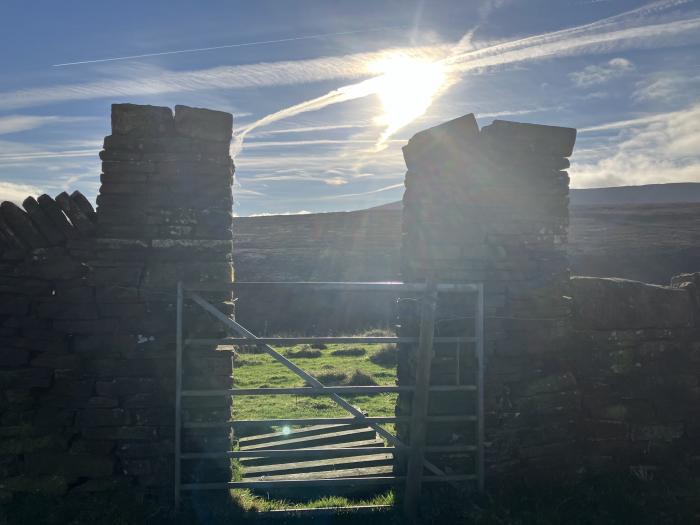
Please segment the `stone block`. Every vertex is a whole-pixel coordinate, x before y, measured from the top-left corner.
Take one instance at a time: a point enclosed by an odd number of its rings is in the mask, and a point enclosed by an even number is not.
[[[68,302],[60,300],[53,300],[36,303],[35,308],[38,316],[42,318],[53,319],[81,319],[86,320],[97,319],[97,312],[94,304],[88,303],[84,303]]]
[[[28,350],[3,346],[0,349],[0,367],[16,367],[27,364],[29,360],[29,354]]]
[[[78,424],[82,427],[124,426],[130,424],[131,420],[130,414],[126,410],[119,408],[89,408],[83,410],[79,413]]]
[[[172,135],[174,132],[174,123],[172,111],[169,107],[160,107],[147,105],[125,104],[113,104],[111,112],[111,122],[113,134],[123,135],[127,135],[135,137],[160,137],[166,135]]]
[[[51,369],[72,370],[77,370],[80,366],[80,357],[74,354],[61,354],[47,353],[38,355],[31,360],[30,365],[33,367],[42,367]]]
[[[56,321],[54,327],[59,331],[68,334],[112,334],[117,332],[119,326],[117,320],[112,318],[103,318],[105,319],[85,320],[64,320]]]
[[[52,371],[45,368],[25,368],[14,370],[0,370],[0,389],[23,388],[47,388],[51,385],[52,375]]]
[[[0,215],[19,240],[26,246],[33,249],[50,246],[48,240],[41,234],[32,221],[27,213],[10,201],[5,201],[0,204]]]
[[[66,237],[59,226],[54,223],[46,212],[39,204],[37,200],[33,197],[29,197],[23,201],[23,207],[27,212],[30,218],[36,227],[50,245],[58,245],[65,241]]]
[[[34,477],[22,475],[0,481],[0,489],[11,492],[40,494],[50,496],[63,496],[68,490],[68,481],[65,477],[57,475],[51,475],[39,477]]]
[[[71,454],[41,453],[26,454],[24,459],[25,471],[30,476],[60,475],[72,479],[84,477],[102,477],[112,475],[114,470],[114,460],[108,457],[83,454]]]
[[[231,114],[223,112],[197,108],[193,108],[176,104],[174,121],[176,130],[179,135],[206,141],[225,142],[227,143],[231,141],[233,119]]]
[[[158,434],[157,429],[153,427],[124,426],[122,427],[85,427],[81,432],[84,438],[91,440],[100,440],[151,441],[157,438]]]
[[[439,159],[449,162],[456,159],[463,160],[478,142],[479,130],[474,114],[468,114],[420,132],[413,136],[403,148],[403,155],[409,170],[416,168],[420,171],[419,166],[429,166],[432,161]],[[421,173],[429,179],[429,173]]]
[[[513,149],[529,153],[567,157],[572,154],[576,138],[576,129],[562,127],[514,122],[499,120],[494,120],[492,124],[483,128],[481,132],[486,139],[500,147],[507,150]]]

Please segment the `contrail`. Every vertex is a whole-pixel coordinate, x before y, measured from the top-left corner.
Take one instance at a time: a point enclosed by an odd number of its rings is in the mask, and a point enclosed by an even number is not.
[[[474,69],[544,58],[556,55],[580,53],[591,49],[600,51],[602,46],[628,41],[643,41],[651,37],[675,35],[700,29],[700,17],[678,20],[665,23],[631,26],[632,23],[647,15],[688,3],[689,0],[662,0],[588,24],[496,44],[473,50],[464,51],[470,47],[470,42],[465,43],[464,38],[455,46],[450,54],[436,62],[446,67],[453,77]],[[378,76],[361,82],[341,87],[324,95],[275,112],[252,123],[236,133],[231,149],[232,157],[240,152],[246,135],[254,129],[305,112],[318,110],[330,105],[376,94],[381,84],[382,77]],[[378,146],[388,137],[385,131],[378,140]]]
[[[320,39],[330,37],[365,33],[390,30],[399,30],[405,28],[399,27],[383,27],[368,29],[340,32],[310,35],[271,40],[248,42],[207,47],[168,51],[135,55],[69,62],[65,63],[53,64],[52,67],[61,67],[126,60],[171,55],[202,52],[225,49],[261,45],[266,45],[289,42],[316,39]]]

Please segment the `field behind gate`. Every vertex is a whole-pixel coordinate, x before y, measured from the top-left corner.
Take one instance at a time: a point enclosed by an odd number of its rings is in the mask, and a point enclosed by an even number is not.
[[[325,386],[346,385],[396,385],[396,350],[394,345],[368,344],[329,344],[322,348],[311,348],[308,344],[276,348],[279,352],[322,382]],[[238,396],[234,398],[233,419],[246,419],[321,417],[351,417],[327,396],[276,395],[272,396]],[[246,347],[236,352],[234,359],[234,388],[291,387],[307,386],[302,379],[266,354],[249,352],[253,347]],[[349,395],[343,397],[370,416],[393,416],[397,394],[392,393],[369,395]],[[386,425],[393,431],[393,425]]]

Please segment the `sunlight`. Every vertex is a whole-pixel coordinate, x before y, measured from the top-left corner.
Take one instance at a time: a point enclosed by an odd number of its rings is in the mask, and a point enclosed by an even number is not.
[[[371,69],[382,75],[374,80],[376,91],[382,102],[384,113],[376,118],[376,123],[386,127],[377,144],[378,149],[385,147],[385,141],[398,130],[424,114],[431,104],[435,97],[447,83],[447,76],[445,68],[440,62],[429,62],[400,55],[371,64]]]

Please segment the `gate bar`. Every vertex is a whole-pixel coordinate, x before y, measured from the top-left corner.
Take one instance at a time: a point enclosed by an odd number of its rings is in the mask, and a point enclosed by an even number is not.
[[[182,363],[183,341],[183,310],[184,296],[182,283],[178,282],[177,288],[176,309],[176,374],[175,381],[176,385],[175,408],[175,417],[174,454],[175,458],[174,473],[174,499],[175,509],[179,510],[180,503],[181,483],[181,440],[182,424],[181,420],[182,416],[181,411],[182,389]]]
[[[475,351],[477,360],[477,375],[476,379],[477,393],[476,397],[477,407],[476,435],[477,453],[476,463],[477,483],[478,492],[483,492],[485,487],[485,456],[484,452],[485,438],[484,405],[484,384],[485,364],[484,341],[484,286],[482,282],[477,285],[477,310],[475,320],[475,329],[476,347]]]
[[[414,337],[370,337],[352,336],[350,337],[291,337],[287,338],[273,337],[262,337],[255,339],[238,337],[215,339],[208,339],[194,338],[185,340],[185,344],[194,346],[199,345],[238,345],[242,346],[249,345],[253,346],[257,343],[262,343],[283,346],[301,344],[326,343],[331,344],[353,343],[376,344],[413,343],[419,343],[418,338]],[[434,343],[472,343],[476,342],[476,337],[434,337]]]
[[[405,481],[405,476],[392,476],[387,477],[345,478],[337,478],[290,480],[246,481],[210,483],[182,484],[182,490],[191,491],[249,488],[270,488],[316,486],[346,486],[369,485],[398,485]],[[476,479],[476,475],[446,475],[442,476],[435,475],[424,477],[423,482],[448,482],[471,481]]]
[[[409,392],[414,392],[416,387],[408,386],[390,386],[338,386],[317,388],[313,387],[288,387],[266,388],[238,388],[218,390],[184,390],[180,393],[184,397],[209,397],[225,395],[283,395],[281,394],[311,396],[341,394],[352,395]],[[478,390],[476,385],[437,385],[429,387],[429,392],[470,392]]]
[[[184,423],[183,428],[224,428],[238,426],[273,425],[271,426],[297,425],[349,424],[350,425],[377,423],[381,424],[399,422],[406,422],[410,420],[410,416],[368,416],[363,418],[342,417],[336,418],[310,418],[243,420],[237,420],[225,422],[198,422]],[[467,415],[463,416],[427,416],[427,422],[472,422],[476,421],[476,416]]]
[[[278,288],[303,288],[318,291],[384,291],[407,292],[423,292],[427,289],[425,283],[407,283],[395,281],[377,282],[253,282],[236,281],[224,283],[191,283],[183,285],[186,291],[195,292],[207,291],[212,292],[220,292],[234,290],[247,287],[253,287],[270,286]],[[478,292],[478,285],[471,283],[441,283],[437,285],[437,292]]]

